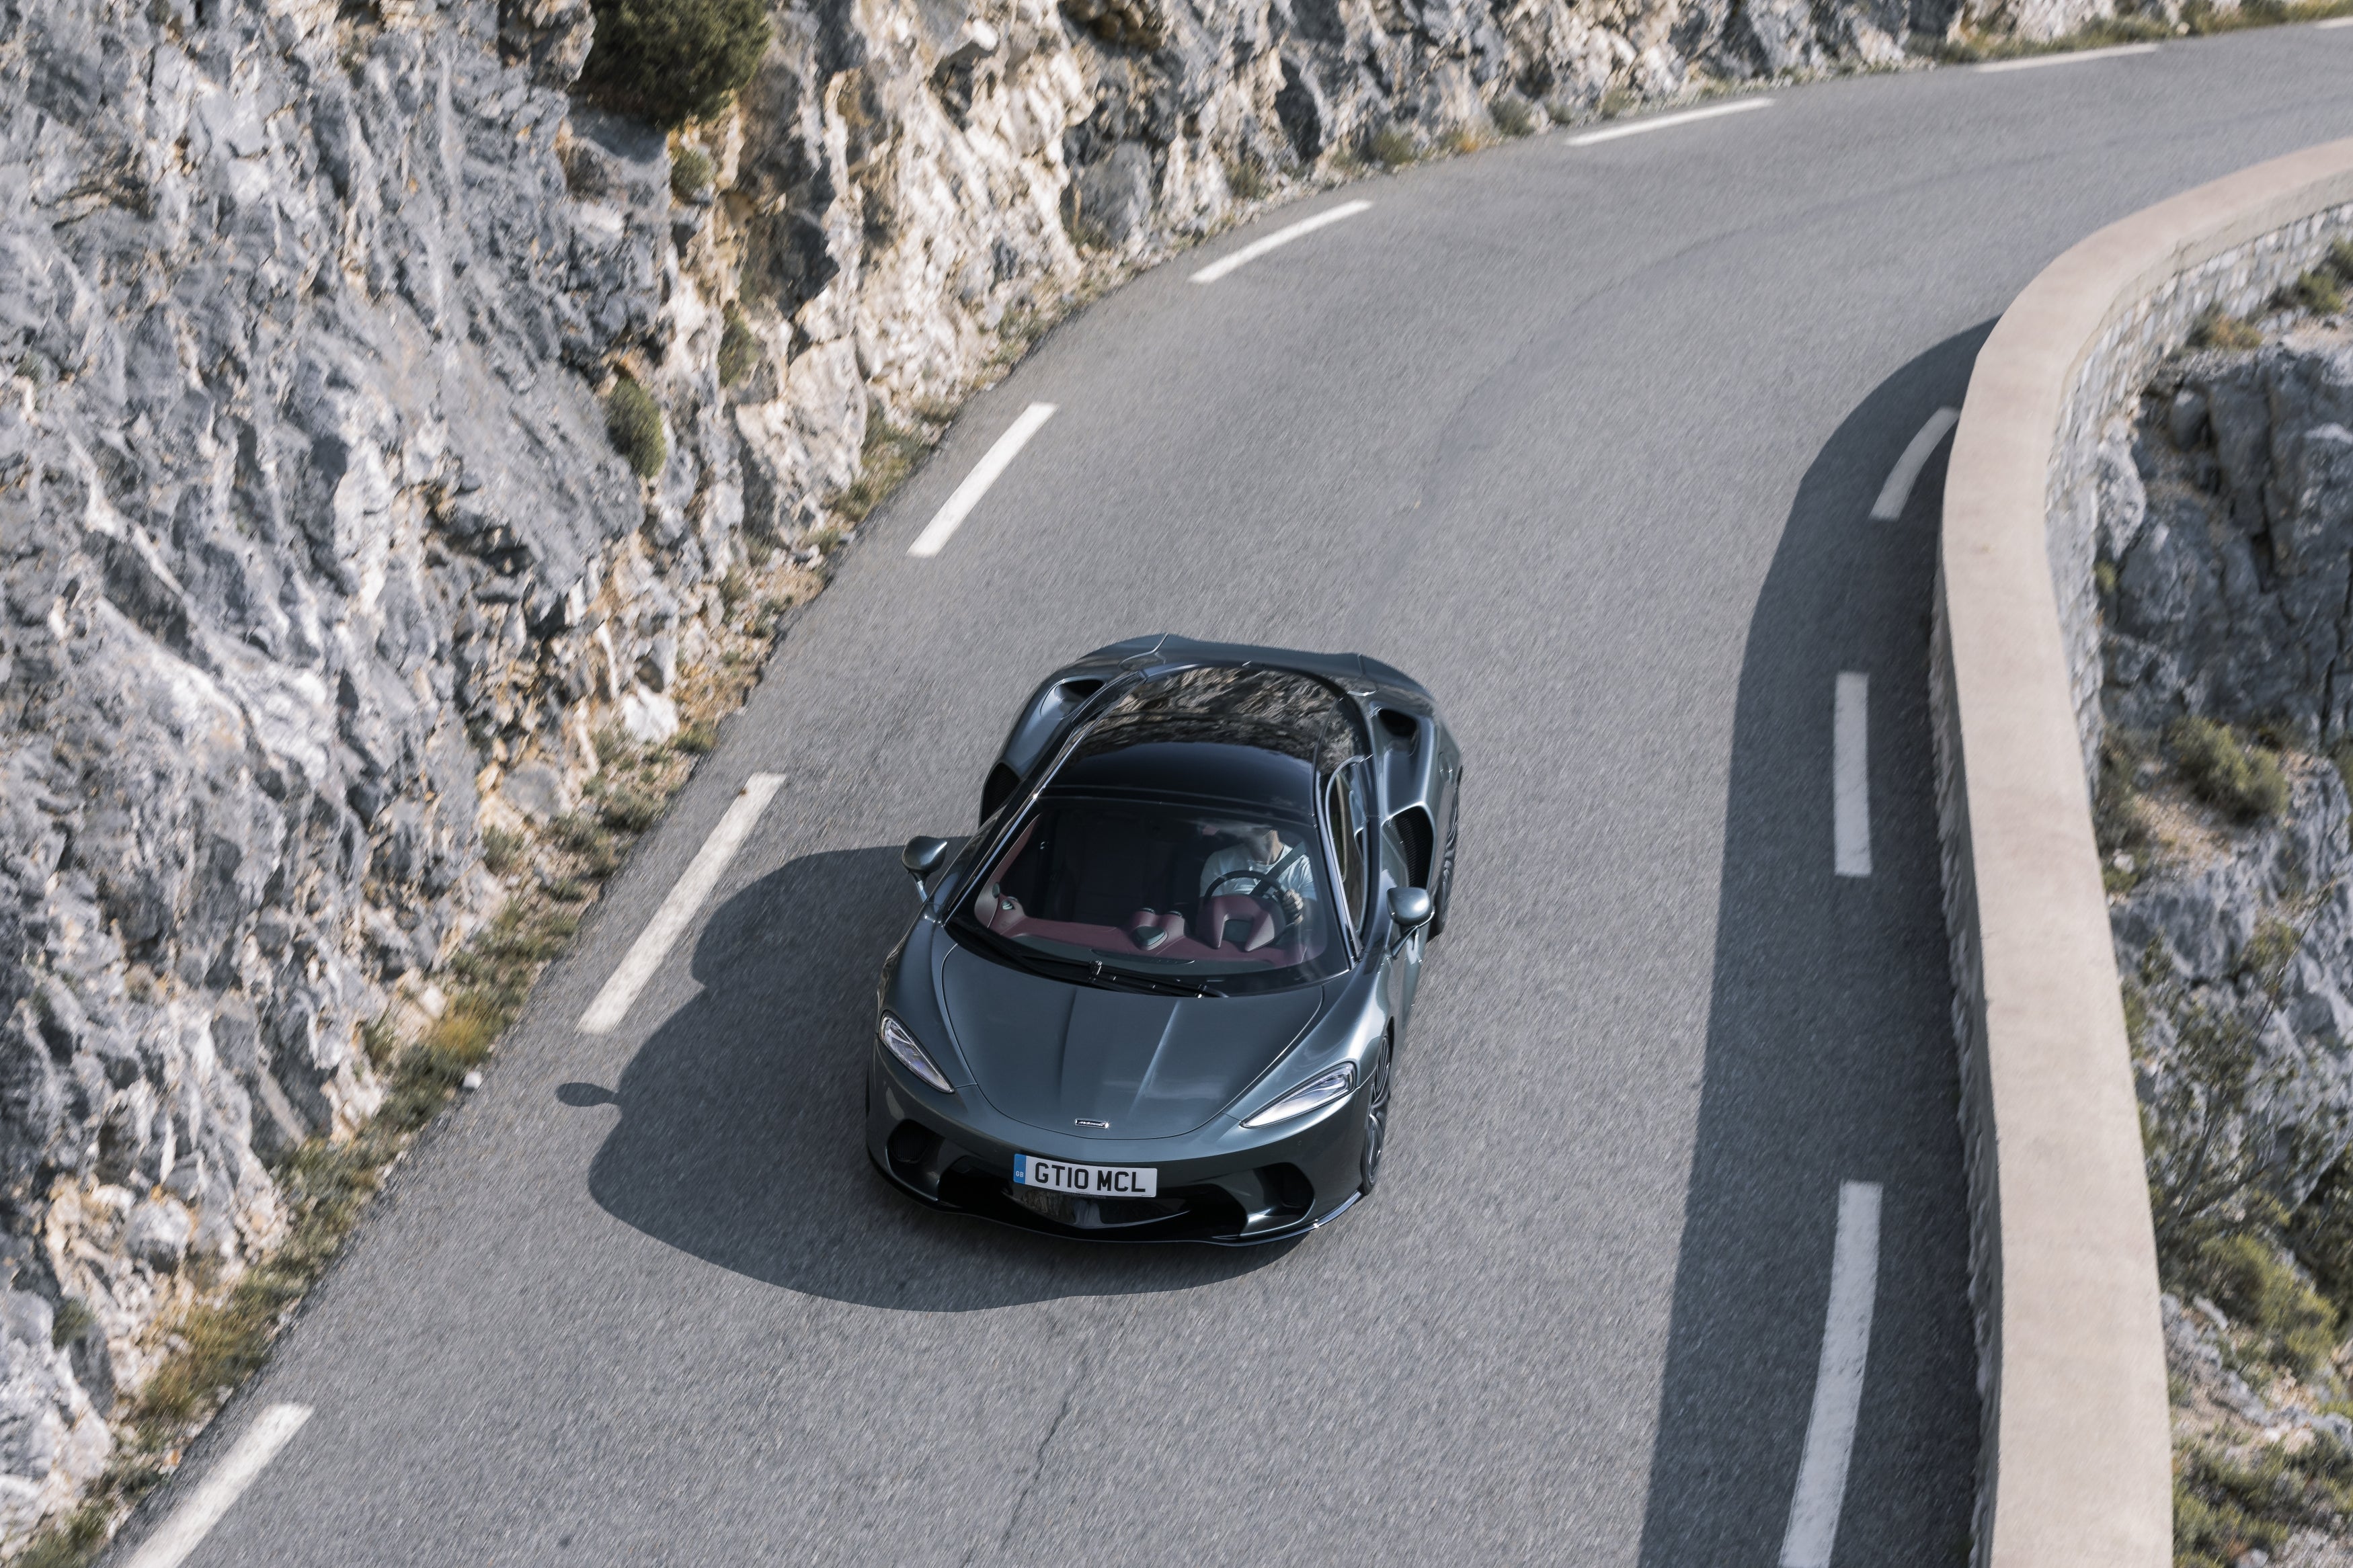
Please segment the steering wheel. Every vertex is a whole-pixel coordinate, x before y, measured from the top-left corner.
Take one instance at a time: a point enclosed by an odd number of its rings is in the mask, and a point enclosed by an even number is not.
[[[1225,873],[1214,880],[1202,895],[1204,899],[1215,897],[1227,882],[1249,878],[1253,882],[1247,895],[1261,903],[1280,907],[1276,896],[1281,890],[1280,879],[1293,865],[1304,858],[1306,851],[1304,846],[1291,848],[1263,873],[1244,869]]]

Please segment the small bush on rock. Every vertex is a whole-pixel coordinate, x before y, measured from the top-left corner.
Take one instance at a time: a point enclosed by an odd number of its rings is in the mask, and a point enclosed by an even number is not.
[[[2324,1291],[2339,1302],[2353,1300],[2353,1175],[2342,1159],[2328,1168],[2291,1218],[2287,1231],[2289,1242],[2298,1259],[2312,1271]]]
[[[2191,334],[2190,342],[2193,347],[2240,351],[2247,351],[2261,347],[2263,340],[2260,331],[2251,323],[2227,314],[2217,306],[2210,308],[2200,319]]]
[[[528,841],[524,834],[491,827],[484,830],[482,837],[485,865],[494,875],[503,877],[521,864]]]
[[[1262,199],[1273,186],[1265,163],[1256,153],[1246,153],[1225,162],[1225,174],[1229,190],[1238,200],[1250,201]]]
[[[711,185],[714,176],[714,165],[710,156],[698,147],[682,144],[672,157],[670,182],[673,196],[681,201],[691,201],[697,194]]]
[[[753,72],[766,46],[770,29],[762,0],[591,0],[595,19],[594,41],[580,80],[582,91],[612,108],[643,118],[664,129],[719,113]]]
[[[667,444],[660,412],[653,399],[637,381],[625,374],[618,378],[607,403],[607,430],[617,448],[641,478],[651,479],[660,471],[667,458]]]
[[[731,304],[726,309],[723,334],[717,356],[717,370],[722,385],[733,385],[750,371],[756,360],[758,342],[743,312],[737,306]]]
[[[2353,289],[2353,240],[2338,239],[2333,245],[2323,267],[2341,286]]]
[[[1491,113],[1497,129],[1507,137],[1523,138],[1533,134],[1539,127],[1537,112],[1534,106],[1525,100],[1510,93],[1497,99],[1492,107]]]
[[[2316,268],[2303,274],[2287,291],[2294,304],[2313,314],[2325,316],[2337,314],[2345,309],[2345,296],[2332,268]]]
[[[2305,1445],[2272,1443],[2235,1450],[2210,1438],[2185,1442],[2177,1452],[2175,1498],[2175,1568],[2220,1568],[2261,1560],[2260,1553],[2275,1552],[2297,1531],[2313,1530],[2341,1539],[2348,1514],[2353,1512],[2353,1454],[2329,1435],[2316,1430]]]
[[[2207,1243],[2199,1253],[2196,1272],[2218,1304],[2239,1322],[2265,1335],[2275,1359],[2303,1373],[2327,1365],[2335,1344],[2336,1310],[2260,1237],[2243,1233],[2221,1237]]]
[[[2144,851],[2151,837],[2136,778],[2144,755],[2135,737],[2120,730],[2111,729],[2103,742],[2094,804],[2095,840],[2102,861],[2104,881],[2110,892],[2128,890],[2137,880]]]
[[[1392,170],[1414,162],[1418,150],[1413,136],[1407,128],[1392,123],[1382,127],[1371,139],[1368,149],[1371,157],[1385,167]]]
[[[2173,724],[2167,740],[2190,787],[2200,797],[2242,821],[2253,822],[2275,816],[2286,805],[2286,781],[2276,756],[2263,748],[2244,746],[2230,727],[2203,718],[2185,718]]]
[[[53,1348],[62,1348],[82,1339],[98,1322],[97,1314],[79,1298],[67,1297],[60,1301],[53,1321],[52,1338]]]

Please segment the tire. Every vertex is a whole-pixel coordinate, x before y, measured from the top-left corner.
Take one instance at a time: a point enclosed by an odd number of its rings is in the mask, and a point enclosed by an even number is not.
[[[1442,934],[1446,924],[1456,859],[1461,782],[1459,774],[1451,808],[1444,849],[1438,876],[1433,911],[1429,929],[1429,939],[1433,941]]]
[[[1366,1100],[1365,1134],[1360,1157],[1360,1192],[1369,1198],[1378,1183],[1389,1128],[1392,1078],[1393,1045],[1386,1042],[1373,1069]]]

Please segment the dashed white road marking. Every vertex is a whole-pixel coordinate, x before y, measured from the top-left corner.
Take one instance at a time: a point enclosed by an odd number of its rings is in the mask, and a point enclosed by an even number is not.
[[[1936,410],[1903,452],[1871,509],[1871,518],[1880,521],[1897,521],[1902,517],[1911,492],[1929,458],[1958,419],[1958,409],[1943,407]]]
[[[909,547],[909,555],[926,558],[937,555],[974,507],[1008,467],[1015,457],[1057,411],[1057,405],[1033,402],[987,451]]]
[[[579,1030],[601,1035],[616,1028],[713,889],[784,780],[781,774],[752,774],[652,918],[578,1022]]]
[[[2061,52],[1981,63],[1974,68],[1980,72],[1995,73],[2075,64],[2156,52],[2160,46],[2155,43],[2141,43],[2090,49]]]
[[[1252,260],[1318,229],[1366,211],[1373,205],[1366,200],[1348,201],[1283,227],[1193,273],[1188,280],[1195,284],[1211,284]]]
[[[1817,1383],[1801,1462],[1779,1563],[1782,1568],[1828,1568],[1841,1509],[1863,1384],[1877,1282],[1882,1189],[1878,1184],[1852,1182],[1841,1184],[1830,1295]]]
[[[1758,97],[1694,110],[1649,117],[1634,121],[1583,133],[1568,139],[1567,145],[1581,147],[1651,132],[1667,129],[1727,115],[1771,107],[1775,100]]]
[[[189,1555],[311,1415],[310,1406],[280,1403],[265,1409],[160,1528],[144,1542],[125,1568],[175,1568]]]
[[[2321,21],[2314,25],[2316,30],[2329,30],[2353,26],[2353,16],[2341,16]]]
[[[1838,676],[1835,687],[1833,754],[1834,860],[1836,874],[1844,877],[1868,877],[1871,873],[1867,742],[1868,675],[1844,671]]]

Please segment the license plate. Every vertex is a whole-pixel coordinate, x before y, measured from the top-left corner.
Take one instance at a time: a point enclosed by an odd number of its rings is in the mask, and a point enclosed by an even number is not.
[[[1066,1193],[1104,1196],[1156,1197],[1157,1168],[1109,1166],[1065,1163],[1017,1152],[1013,1173],[1016,1184]]]

